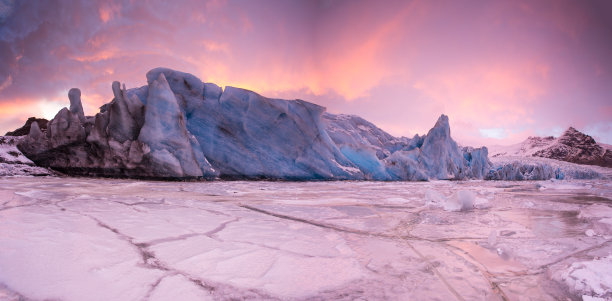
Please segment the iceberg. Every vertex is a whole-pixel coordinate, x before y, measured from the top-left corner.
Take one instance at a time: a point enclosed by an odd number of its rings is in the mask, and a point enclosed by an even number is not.
[[[118,82],[112,82],[113,100],[102,106],[96,116],[85,116],[81,104],[81,91],[75,88],[69,91],[70,108],[64,108],[50,121],[44,133],[34,126],[18,146],[22,152],[39,166],[47,167],[69,174],[99,176],[172,179],[210,178],[236,179],[317,180],[405,180],[424,181],[432,179],[458,180],[467,179],[481,179],[490,173],[491,165],[487,148],[460,147],[451,137],[448,117],[442,114],[434,126],[426,135],[410,138],[394,137],[367,121],[357,116],[327,113],[324,107],[302,100],[288,100],[267,98],[252,91],[229,86],[222,88],[212,83],[204,83],[193,75],[165,68],[156,68],[146,73],[147,85],[137,88],[127,89]]]

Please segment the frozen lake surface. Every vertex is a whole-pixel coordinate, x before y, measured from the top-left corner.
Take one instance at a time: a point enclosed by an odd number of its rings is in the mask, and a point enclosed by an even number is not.
[[[576,300],[594,298],[612,299],[612,182],[604,180],[575,181],[507,182],[478,181],[452,182],[158,182],[110,179],[7,177],[0,179],[0,300],[225,300],[229,299],[276,300]]]

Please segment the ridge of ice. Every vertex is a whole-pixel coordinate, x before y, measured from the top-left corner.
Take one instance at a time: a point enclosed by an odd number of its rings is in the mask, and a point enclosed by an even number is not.
[[[307,180],[410,180],[414,181],[479,179],[502,180],[537,180],[555,178],[589,178],[600,177],[598,172],[558,168],[551,164],[514,162],[493,166],[489,160],[487,148],[460,147],[452,138],[448,116],[442,114],[426,135],[409,138],[392,136],[359,116],[326,114],[324,107],[298,99],[288,100],[267,98],[249,90],[228,86],[223,89],[214,84],[204,83],[193,75],[165,68],[154,68],[146,74],[147,85],[139,88],[127,89],[118,82],[112,84],[114,99],[102,107],[96,116],[83,116],[79,89],[69,91],[70,109],[64,108],[49,123],[46,135],[37,132],[35,127],[19,145],[19,149],[39,166],[49,167],[71,174],[164,178],[229,178]]]

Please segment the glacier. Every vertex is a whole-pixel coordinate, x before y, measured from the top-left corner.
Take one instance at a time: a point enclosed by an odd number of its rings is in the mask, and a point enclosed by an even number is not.
[[[448,117],[442,114],[428,133],[410,138],[392,136],[360,116],[328,113],[324,107],[300,99],[290,100],[268,98],[248,90],[229,86],[222,88],[212,83],[204,83],[193,75],[165,68],[156,68],[146,73],[147,85],[129,89],[116,80],[111,86],[114,97],[112,101],[102,106],[95,116],[84,116],[80,89],[73,88],[69,92],[70,108],[63,108],[43,129],[32,119],[19,132],[29,128],[29,132],[17,145],[19,150],[38,166],[70,175],[178,180],[193,179],[343,180],[412,181],[481,179],[490,180],[530,180],[611,178],[610,168],[591,167],[538,157],[508,156],[508,152],[495,152],[490,161],[488,148],[461,146],[452,139]]]
[[[432,129],[424,136],[396,138],[358,116],[329,114],[324,107],[302,100],[287,100],[267,98],[252,91],[229,86],[224,89],[212,83],[204,83],[193,75],[165,68],[156,68],[146,73],[147,85],[137,88],[127,89],[118,82],[112,82],[113,100],[102,106],[96,116],[84,116],[80,91],[76,88],[69,91],[70,108],[62,108],[50,122],[44,133],[35,125],[30,128],[30,132],[18,145],[19,149],[39,166],[48,167],[67,174],[79,175],[169,179],[211,178],[234,179],[326,180],[406,180],[423,181],[433,179],[481,179],[490,171],[487,148],[460,147],[451,137],[448,117],[442,114]]]

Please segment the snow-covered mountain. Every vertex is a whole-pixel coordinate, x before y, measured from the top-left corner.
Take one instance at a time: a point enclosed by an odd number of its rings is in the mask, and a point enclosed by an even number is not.
[[[116,81],[112,85],[114,100],[102,106],[97,116],[84,116],[79,89],[69,91],[70,108],[64,108],[48,123],[46,133],[34,121],[28,134],[18,148],[38,165],[55,169],[68,174],[156,178],[202,178],[295,179],[339,179],[410,180],[483,178],[490,168],[486,148],[460,148],[450,135],[448,116],[442,115],[427,135],[411,138],[396,138],[357,116],[325,114],[325,108],[302,100],[269,99],[251,91],[232,87],[221,88],[213,83],[203,83],[193,75],[163,68],[156,68],[147,73],[147,86],[127,90]]]
[[[514,156],[525,157],[538,157],[547,158],[580,164],[595,165],[606,167],[612,167],[612,151],[608,145],[597,143],[592,137],[581,132],[570,126],[559,138],[549,137],[530,137],[518,144],[507,146],[494,146],[490,147],[491,158],[500,157]]]
[[[492,158],[503,156],[532,156],[536,152],[540,150],[544,149],[552,145],[556,139],[552,136],[544,137],[534,137],[530,136],[524,141],[520,143],[506,146],[502,146],[498,145],[489,146],[489,153]]]
[[[604,167],[610,167],[610,154],[609,146],[602,144],[597,144],[593,138],[570,127],[563,135],[557,138],[553,137],[530,137],[520,143],[507,146],[491,146],[490,151],[493,168],[488,175],[488,179],[538,180],[551,178],[560,179],[572,179],[612,178],[612,169]]]
[[[572,127],[570,127],[551,145],[534,153],[533,156],[549,158],[581,164],[595,165],[607,167],[612,167],[612,150],[604,148],[600,145],[590,136],[580,132]]]

